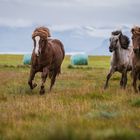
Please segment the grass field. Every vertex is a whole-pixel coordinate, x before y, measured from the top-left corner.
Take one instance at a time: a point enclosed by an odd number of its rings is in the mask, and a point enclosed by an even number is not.
[[[46,83],[46,94],[42,96],[39,95],[40,74],[37,74],[35,80],[38,84],[38,87],[32,91],[28,87],[27,83],[30,67],[22,67],[22,56],[18,55],[0,55],[0,140],[36,140],[40,139],[45,140],[140,140],[140,94],[135,94],[132,89],[130,75],[129,78],[127,88],[125,91],[119,88],[120,73],[116,73],[109,82],[109,88],[104,91],[103,87],[109,67],[109,57],[94,56],[89,58],[89,65],[85,67],[69,67],[70,61],[68,55],[65,59],[62,68],[62,74],[58,77],[55,85],[51,93],[48,93],[49,79]]]

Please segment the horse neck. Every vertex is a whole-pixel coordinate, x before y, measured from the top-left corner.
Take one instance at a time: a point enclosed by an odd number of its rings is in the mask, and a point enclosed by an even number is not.
[[[121,61],[121,58],[122,60],[124,50],[121,48],[120,42],[118,42],[117,47],[118,48],[114,51],[113,56],[114,54],[114,59],[118,60],[116,61]]]
[[[48,56],[46,55],[48,48],[48,42],[47,42],[43,49],[43,53],[41,55],[40,59],[44,59],[44,57]]]

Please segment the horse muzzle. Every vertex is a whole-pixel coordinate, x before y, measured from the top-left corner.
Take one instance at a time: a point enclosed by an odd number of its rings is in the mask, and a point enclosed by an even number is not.
[[[39,50],[35,53],[38,58],[41,54],[41,51]]]
[[[109,51],[112,52],[113,52],[113,48],[111,47],[109,47]]]
[[[39,53],[34,52],[36,53],[34,54],[38,57],[39,57]]]

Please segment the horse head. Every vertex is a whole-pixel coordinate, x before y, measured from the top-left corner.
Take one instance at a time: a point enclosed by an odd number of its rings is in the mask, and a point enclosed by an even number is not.
[[[121,31],[114,31],[111,33],[110,42],[109,51],[112,52],[116,50],[117,50],[118,46],[119,38],[122,33]]]
[[[45,47],[46,47],[48,40],[47,42],[48,37],[52,36],[50,34],[50,33],[49,29],[45,27],[38,27],[40,28],[36,28],[33,33],[32,36],[32,38],[34,42],[34,52],[36,55],[37,56],[38,56],[44,52],[45,51]]]
[[[137,26],[131,29],[132,35],[132,36],[133,50],[135,54],[140,54],[140,27]]]
[[[111,34],[110,41],[109,51],[112,52],[116,50],[120,47],[123,49],[127,49],[129,46],[129,42],[130,44],[129,38],[125,35],[122,34],[122,31],[118,30],[117,31],[113,31]]]

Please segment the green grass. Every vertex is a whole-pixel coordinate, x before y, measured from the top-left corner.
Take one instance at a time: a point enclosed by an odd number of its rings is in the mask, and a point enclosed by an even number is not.
[[[0,65],[12,65],[13,66],[21,64],[23,60],[23,55],[0,55]]]
[[[105,91],[103,87],[109,67],[109,61],[110,57],[102,56],[89,56],[89,65],[85,67],[73,66],[69,68],[70,64],[70,60],[69,56],[66,57],[62,66],[62,74],[58,77],[51,93],[48,92],[50,79],[46,81],[46,93],[43,97],[39,95],[40,78],[40,74],[37,74],[35,80],[38,84],[37,88],[32,91],[29,88],[27,84],[30,68],[30,67],[22,65],[22,55],[0,55],[0,140],[28,140],[32,139],[39,140],[37,139],[48,140],[140,140],[140,94],[134,94],[131,84],[132,80],[129,74],[128,83],[126,90],[120,89],[119,84],[120,74],[118,73],[114,74],[109,83],[109,88]]]
[[[140,107],[140,98],[135,98],[137,99],[133,99],[131,102],[131,105],[135,107]]]

